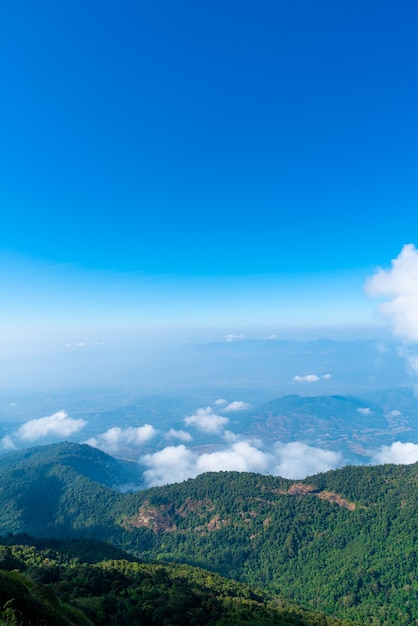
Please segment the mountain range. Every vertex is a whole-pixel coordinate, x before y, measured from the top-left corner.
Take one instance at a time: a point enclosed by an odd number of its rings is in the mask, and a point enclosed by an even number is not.
[[[406,403],[407,391],[402,401],[402,391],[393,389],[393,396],[380,394],[376,394],[367,399],[347,395],[313,396],[287,395],[264,403],[240,416],[240,424],[245,426],[247,434],[259,437],[266,442],[278,441],[287,442],[298,440],[316,446],[343,451],[346,458],[353,463],[360,462],[370,455],[370,451],[384,445],[390,445],[396,440],[418,442],[416,398]],[[402,406],[403,412],[395,408]]]

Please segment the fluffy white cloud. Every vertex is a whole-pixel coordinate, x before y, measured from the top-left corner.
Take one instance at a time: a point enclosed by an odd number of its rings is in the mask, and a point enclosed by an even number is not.
[[[244,410],[250,408],[250,404],[247,403],[243,401],[234,401],[232,402],[222,409],[222,412],[234,412]]]
[[[288,444],[276,443],[270,451],[261,450],[255,441],[237,441],[235,435],[224,448],[213,452],[207,452],[200,454],[182,444],[178,446],[169,446],[153,454],[147,454],[140,459],[141,463],[147,467],[144,473],[144,480],[147,486],[153,486],[176,482],[195,477],[199,474],[208,471],[244,471],[280,475],[284,477],[298,479],[306,476],[337,467],[342,464],[342,458],[339,453],[312,447],[300,442],[296,442]]]
[[[109,453],[116,454],[122,448],[128,446],[139,446],[148,441],[156,435],[157,431],[151,424],[145,424],[144,426],[136,427],[128,427],[123,429],[119,427],[113,427],[95,437],[89,439],[85,443]]]
[[[146,466],[150,468],[144,472],[144,477],[145,483],[149,486],[153,486],[167,484],[175,482],[180,482],[186,479],[197,475],[194,469],[196,458],[196,454],[182,444],[178,446],[169,446],[153,454],[148,454],[142,457],[141,462]]]
[[[207,407],[205,408],[199,408],[196,413],[185,418],[184,421],[186,425],[194,425],[200,430],[207,433],[218,433],[222,432],[223,428],[229,421],[228,417],[221,416],[215,413],[211,407]]]
[[[407,340],[414,342],[418,341],[418,252],[413,244],[408,244],[403,247],[398,257],[391,262],[391,268],[387,270],[379,268],[374,275],[367,280],[365,287],[366,293],[373,298],[383,297],[389,300],[379,306],[381,313],[390,320],[395,334]]]
[[[246,442],[242,441],[234,444],[226,450],[202,454],[198,457],[195,468],[198,473],[209,471],[228,471],[232,470],[239,471],[248,471],[262,473],[267,471],[271,463],[271,459],[270,455],[263,452]]]
[[[190,442],[194,438],[192,438],[191,434],[186,431],[182,430],[176,430],[172,428],[165,434],[165,439],[176,439],[180,441],[186,442]]]
[[[271,456],[252,446],[247,442],[242,441],[235,443],[227,449],[210,453],[204,453],[200,455],[182,445],[176,446],[169,446],[153,454],[147,454],[141,458],[141,462],[150,469],[144,471],[144,480],[148,486],[152,486],[181,481],[207,471],[243,471],[266,472],[271,464]]]
[[[215,406],[221,406],[227,404],[227,400],[225,399],[219,398],[214,402]]]
[[[315,374],[309,374],[304,376],[296,375],[293,379],[294,381],[299,382],[316,382],[320,380],[319,376]]]
[[[290,443],[278,443],[274,446],[277,457],[275,465],[271,473],[287,478],[300,479],[310,475],[336,468],[342,464],[342,457],[340,453],[320,448],[310,446],[301,442],[294,442]]]
[[[389,446],[383,446],[372,456],[372,462],[376,464],[392,463],[395,464],[411,464],[418,461],[418,445],[413,443],[402,443],[398,441]]]
[[[331,379],[331,377],[332,377],[330,373],[327,373],[323,375],[322,374],[321,378],[327,380]]]
[[[373,412],[370,408],[366,407],[368,408],[357,408],[356,411],[357,412],[363,415],[368,416],[373,414]]]
[[[21,425],[12,436],[21,441],[33,442],[34,441],[52,435],[59,437],[67,437],[77,432],[88,423],[82,419],[71,419],[65,411],[59,411],[49,416],[30,420]]]

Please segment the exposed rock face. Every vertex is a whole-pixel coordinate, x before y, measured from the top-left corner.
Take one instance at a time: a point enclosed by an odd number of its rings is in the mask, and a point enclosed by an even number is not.
[[[198,512],[202,510],[214,510],[214,507],[212,503],[209,499],[201,500],[193,500],[189,497],[186,501],[176,508],[176,514],[183,516],[181,517],[186,517],[188,513],[192,512],[194,513]]]
[[[215,515],[209,522],[207,526],[207,530],[210,531],[208,532],[220,529],[228,523],[228,520],[225,520],[221,519],[219,515]]]
[[[299,495],[313,495],[320,499],[335,503],[339,506],[346,508],[351,511],[356,510],[356,505],[342,497],[341,495],[331,491],[320,491],[315,486],[302,483],[294,483],[285,493],[292,496]]]
[[[346,508],[351,511],[353,511],[356,509],[356,505],[354,503],[350,502],[345,499],[340,495],[334,492],[326,491],[322,491],[315,494],[319,499],[326,500],[330,502],[334,502],[340,506]]]
[[[137,527],[135,528],[146,527],[152,529],[155,534],[163,532],[174,532],[177,528],[169,512],[169,507],[163,506],[159,507],[151,506],[146,502],[139,510],[135,516],[125,521],[123,525],[127,530],[130,527]]]
[[[289,495],[305,495],[317,492],[319,490],[314,486],[301,483],[294,483],[289,489],[286,493]]]

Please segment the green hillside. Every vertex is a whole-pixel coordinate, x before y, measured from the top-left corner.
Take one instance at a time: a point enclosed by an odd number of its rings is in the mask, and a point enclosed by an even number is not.
[[[85,444],[79,444],[68,442],[61,443],[41,446],[11,452],[0,456],[0,471],[17,470],[21,468],[27,469],[31,467],[59,464],[70,468],[74,468],[77,472],[90,479],[106,486],[117,489],[126,485],[127,483],[140,480],[138,468],[136,463],[116,459],[109,455],[104,453],[97,449]]]
[[[115,552],[115,548],[90,541],[38,541],[29,537],[22,538],[25,542],[0,547],[0,566],[10,571],[0,570],[0,615],[0,625],[15,626],[22,624],[57,626],[232,626],[245,623],[257,626],[343,626],[340,621],[302,610],[278,597],[254,591],[247,585],[240,584],[205,571],[184,565],[139,563],[125,558],[99,560],[108,552]],[[94,562],[91,558],[93,551],[98,556]]]
[[[199,567],[273,593],[279,593],[308,608],[368,624],[397,624],[406,626],[418,622],[418,502],[417,495],[418,465],[401,466],[347,467],[296,482],[276,477],[234,472],[208,473],[182,483],[155,488],[133,494],[121,494],[84,476],[77,466],[77,447],[71,447],[73,463],[62,462],[63,450],[53,459],[53,447],[48,447],[47,462],[43,464],[41,455],[6,464],[4,456],[0,474],[0,533],[25,532],[41,536],[53,535],[57,537],[85,536],[106,540],[144,560],[187,564]],[[79,455],[84,459],[85,447],[80,446]],[[104,463],[107,455],[96,451]]]

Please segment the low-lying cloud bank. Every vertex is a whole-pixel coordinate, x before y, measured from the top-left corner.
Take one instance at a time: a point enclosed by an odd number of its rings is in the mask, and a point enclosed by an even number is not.
[[[183,481],[209,471],[242,471],[276,475],[291,479],[299,479],[343,466],[345,462],[342,452],[314,446],[301,441],[286,443],[277,441],[268,445],[259,440],[228,430],[230,419],[220,413],[234,414],[248,408],[248,404],[239,400],[229,402],[224,399],[215,400],[216,412],[212,407],[200,408],[183,420],[185,426],[195,430],[195,434],[205,435],[208,445],[192,447],[193,437],[189,430],[171,428],[164,433],[151,424],[123,428],[114,426],[84,442],[116,457],[135,457],[143,470],[143,486],[148,487]],[[86,420],[70,418],[65,411],[59,411],[49,416],[29,420],[0,440],[0,447],[4,450],[12,450],[45,438],[61,440],[77,433],[87,425]],[[404,464],[418,462],[418,443],[402,443],[398,441],[369,452],[369,464],[391,463]],[[372,412],[370,408],[360,408],[358,412],[368,415]],[[150,449],[156,451],[146,453]]]
[[[276,475],[288,478],[303,478],[308,475],[336,468],[342,464],[342,457],[340,453],[313,447],[300,442],[296,442],[285,444],[277,442],[269,451],[261,449],[251,442],[243,440],[231,444],[213,452],[199,453],[183,445],[175,446],[168,446],[153,454],[147,454],[140,458],[140,463],[149,469],[144,470],[144,479],[146,486],[156,486],[196,477],[200,473],[211,471],[242,471]]]
[[[339,452],[312,446],[300,441],[288,443],[276,442],[268,449],[263,449],[261,445],[251,441],[241,440],[225,446],[218,450],[211,452],[200,453],[183,445],[168,446],[152,454],[146,454],[139,458],[139,463],[147,468],[143,473],[145,487],[157,486],[182,481],[208,471],[241,471],[275,475],[290,479],[302,479],[308,476],[344,466],[344,456]],[[395,442],[389,446],[382,446],[370,455],[369,465],[388,464],[410,464],[418,462],[418,444]]]
[[[383,464],[387,463],[394,464],[412,464],[418,461],[418,445],[410,442],[404,443],[398,441],[389,446],[382,446],[378,451],[373,454],[372,459],[372,464]]]

